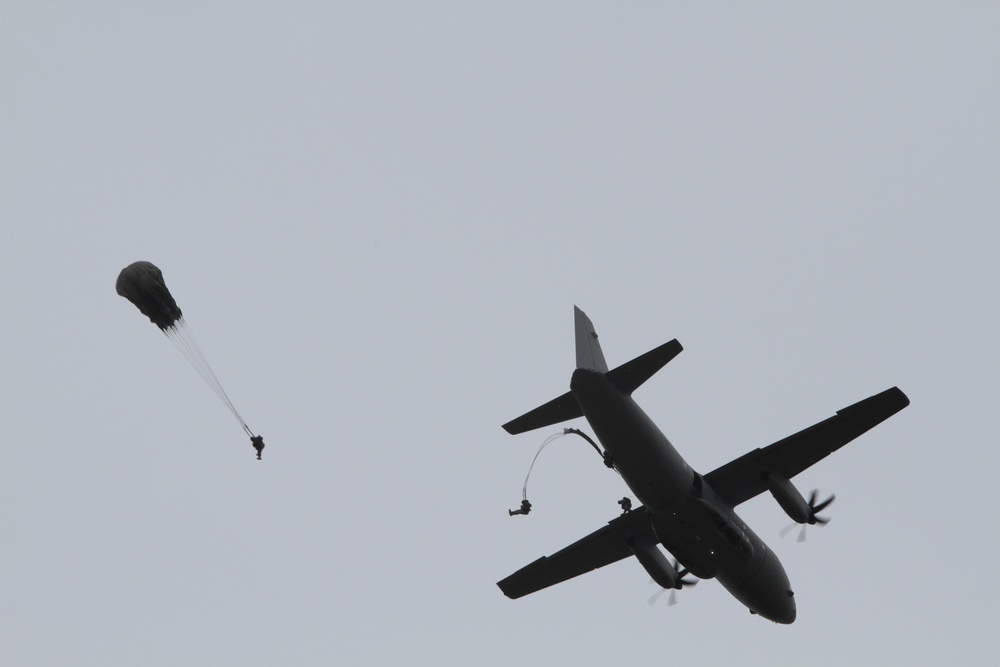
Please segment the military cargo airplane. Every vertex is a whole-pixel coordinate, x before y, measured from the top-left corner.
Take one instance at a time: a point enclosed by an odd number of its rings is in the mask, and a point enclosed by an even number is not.
[[[833,498],[817,504],[815,492],[808,502],[790,481],[793,477],[909,405],[909,400],[900,389],[894,387],[838,411],[836,415],[764,448],[758,448],[704,475],[695,472],[631,397],[632,393],[683,349],[675,339],[609,371],[591,320],[577,307],[575,311],[577,367],[571,378],[569,392],[503,425],[511,435],[585,416],[616,469],[642,505],[625,511],[602,528],[550,556],[540,558],[497,583],[504,594],[515,599],[634,555],[653,580],[665,589],[679,589],[694,582],[685,578],[688,573],[700,579],[716,579],[752,613],[778,623],[790,624],[796,619],[796,606],[787,575],[777,557],[735,512],[733,508],[767,490],[797,524],[826,523],[826,518],[816,516]],[[676,560],[671,565],[659,545],[667,549]]]

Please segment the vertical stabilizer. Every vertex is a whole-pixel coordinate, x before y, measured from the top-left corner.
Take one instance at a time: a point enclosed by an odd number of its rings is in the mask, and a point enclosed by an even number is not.
[[[607,378],[619,389],[629,395],[638,387],[678,354],[683,349],[677,340],[671,341],[609,371],[592,323],[583,311],[574,306],[577,368],[607,374]],[[508,433],[517,434],[584,416],[579,404],[571,391],[564,394],[502,426]]]
[[[597,334],[591,321],[583,311],[574,305],[576,345],[577,368],[596,371],[604,373],[609,371],[599,343]]]

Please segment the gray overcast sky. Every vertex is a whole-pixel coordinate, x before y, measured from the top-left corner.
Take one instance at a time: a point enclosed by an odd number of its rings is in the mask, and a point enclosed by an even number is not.
[[[987,3],[760,3],[753,6],[652,3],[6,3],[0,9],[0,379],[0,662],[11,665],[584,665],[633,664],[903,665],[982,664],[994,655],[997,531],[998,226],[1000,9]],[[677,336],[686,351],[634,395],[694,467],[703,472],[831,415],[838,409],[896,384],[913,400],[905,411],[796,479],[801,489],[837,493],[831,523],[801,544],[777,534],[789,521],[769,495],[742,505],[740,513],[781,557],[796,592],[799,620],[785,628],[754,617],[712,580],[683,592],[679,606],[645,604],[654,588],[637,562],[623,562],[521,600],[506,600],[494,582],[604,524],[628,490],[582,443],[563,438],[542,453],[531,479],[532,516],[509,518],[532,456],[552,428],[511,438],[499,425],[566,390],[573,364],[572,305],[591,315],[612,366]],[[165,338],[113,289],[119,269],[140,258],[157,263],[230,397],[268,446],[259,463],[239,426]]]

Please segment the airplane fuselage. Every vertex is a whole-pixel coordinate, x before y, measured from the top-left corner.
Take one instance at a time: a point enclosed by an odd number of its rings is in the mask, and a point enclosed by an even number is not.
[[[780,562],[767,546],[685,461],[659,429],[631,397],[599,371],[577,369],[572,376],[570,391],[625,482],[652,516],[652,526],[657,538],[669,552],[693,574],[700,578],[715,578],[735,597],[753,612],[778,623],[790,623],[795,620],[796,609],[787,576]]]

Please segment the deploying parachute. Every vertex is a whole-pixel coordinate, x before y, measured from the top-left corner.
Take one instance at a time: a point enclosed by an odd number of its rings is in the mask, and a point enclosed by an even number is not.
[[[160,269],[150,262],[140,261],[127,266],[119,275],[116,285],[117,293],[130,301],[152,322],[157,325],[198,372],[234,415],[250,438],[260,460],[264,446],[263,439],[253,433],[238,412],[202,353],[180,310],[165,284]]]

